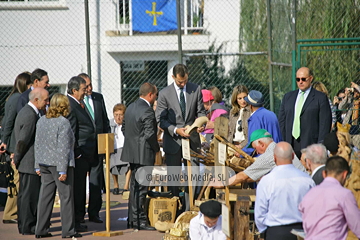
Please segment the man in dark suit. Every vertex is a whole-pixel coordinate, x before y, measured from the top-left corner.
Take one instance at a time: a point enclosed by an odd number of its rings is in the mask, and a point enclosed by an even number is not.
[[[306,148],[306,163],[311,172],[311,176],[317,186],[318,185],[324,180],[323,173],[324,169],[325,171],[325,165],[328,158],[327,151],[326,147],[322,144],[312,144]]]
[[[173,67],[173,75],[174,83],[161,90],[157,102],[156,117],[158,122],[160,123],[160,128],[164,130],[163,141],[163,146],[167,166],[181,166],[182,152],[182,138],[190,138],[190,148],[197,152],[201,146],[198,132],[204,131],[203,127],[198,128],[197,131],[192,132],[191,136],[185,132],[187,125],[192,125],[197,117],[205,116],[205,111],[202,99],[201,89],[198,85],[188,82],[188,70],[186,66],[182,64],[178,64]],[[174,196],[179,196],[179,188],[173,185],[170,189]],[[186,204],[186,208],[188,208],[188,204]]]
[[[88,113],[91,117],[96,127],[96,135],[104,133],[110,133],[110,128],[109,121],[106,110],[104,99],[102,94],[92,91],[92,83],[90,77],[86,73],[82,73],[77,76],[83,78],[86,82],[86,93],[84,98],[85,108]],[[103,154],[98,157],[99,161],[95,162],[93,166],[91,166],[89,183],[90,187],[90,196],[88,209],[89,221],[99,223],[104,222],[100,219],[99,214],[102,204],[102,197],[101,190],[104,185],[103,162]]]
[[[91,116],[87,113],[83,101],[86,91],[86,81],[80,77],[72,77],[68,83],[68,89],[67,91],[71,110],[68,116],[72,129],[75,135],[75,145],[74,154],[75,158],[74,181],[74,188],[75,222],[76,232],[83,232],[87,231],[87,226],[79,224],[83,221],[86,211],[85,212],[86,198],[86,177],[92,166],[97,163],[96,129],[94,121],[92,121]]]
[[[160,150],[157,140],[157,127],[154,110],[151,106],[157,98],[157,90],[156,86],[147,82],[142,84],[139,91],[140,98],[134,102],[130,104],[126,111],[122,126],[122,130],[124,134],[125,140],[121,158],[130,163],[131,172],[130,189],[130,194],[128,210],[128,222],[131,227],[135,227],[140,230],[155,230],[147,224],[147,217],[144,211],[144,207],[147,191],[147,186],[140,185],[135,177],[139,168],[143,166],[154,166],[156,152]]]
[[[279,114],[279,120],[280,128],[283,138],[283,140],[291,144],[298,158],[301,156],[301,149],[305,148],[310,144],[322,142],[326,134],[330,132],[331,124],[332,120],[330,107],[328,98],[325,94],[316,90],[311,87],[313,76],[309,68],[303,67],[296,72],[296,78],[298,89],[287,93],[283,98]]]
[[[34,144],[36,128],[36,124],[40,116],[40,110],[44,110],[47,104],[49,104],[49,94],[44,88],[34,88],[34,90],[29,93],[29,103],[27,104],[21,109],[16,118],[14,127],[15,137],[15,147],[13,163],[19,171],[19,178],[20,184],[18,196],[18,223],[19,233],[25,235],[30,235],[35,233],[35,228],[37,220],[37,207],[41,183],[39,172],[35,172]]]
[[[17,112],[19,112],[29,101],[29,94],[33,89],[38,87],[41,88],[48,89],[46,88],[50,87],[48,75],[46,71],[38,68],[33,71],[30,78],[32,86],[27,90],[21,94],[18,100],[17,107]],[[45,107],[41,112],[43,116],[43,111],[45,111]]]

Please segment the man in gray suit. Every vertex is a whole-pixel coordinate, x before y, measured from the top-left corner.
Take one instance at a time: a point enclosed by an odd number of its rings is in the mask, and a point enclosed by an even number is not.
[[[173,75],[174,83],[161,90],[157,101],[156,118],[164,132],[163,141],[163,147],[165,154],[166,162],[167,166],[181,166],[182,150],[181,145],[181,138],[190,138],[190,148],[197,152],[200,147],[200,140],[198,132],[204,131],[203,127],[199,128],[190,135],[185,133],[185,125],[192,125],[197,117],[205,116],[205,111],[202,99],[201,89],[198,85],[188,82],[188,70],[186,66],[182,64],[178,64],[173,67]],[[179,195],[179,187],[169,187],[175,197]]]
[[[325,164],[328,158],[327,151],[324,145],[322,144],[312,144],[306,148],[306,163],[308,167],[311,171],[311,176],[317,186],[318,185],[324,180],[323,174],[322,174],[325,169]]]
[[[157,98],[157,90],[156,86],[147,82],[142,84],[139,91],[140,98],[134,102],[130,104],[126,111],[122,126],[122,130],[124,134],[125,140],[123,149],[121,159],[130,163],[131,172],[130,189],[130,194],[128,210],[128,225],[131,227],[135,227],[140,230],[156,230],[147,224],[147,217],[145,213],[144,208],[147,191],[147,186],[140,185],[135,178],[138,169],[143,166],[154,166],[156,152],[160,150],[157,140],[157,127],[154,110],[151,106]]]
[[[19,233],[25,235],[30,235],[35,233],[35,227],[37,219],[36,212],[37,214],[37,207],[41,182],[39,173],[35,172],[34,165],[35,161],[34,154],[34,145],[36,128],[36,124],[40,116],[40,111],[45,109],[46,105],[49,104],[49,96],[48,91],[42,88],[34,88],[29,94],[29,103],[24,106],[17,115],[14,128],[15,136],[15,140],[14,163],[19,172],[19,177],[20,184],[18,196],[18,223]]]

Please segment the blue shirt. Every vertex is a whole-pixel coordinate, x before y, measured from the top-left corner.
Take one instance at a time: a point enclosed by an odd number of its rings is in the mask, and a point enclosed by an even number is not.
[[[276,166],[270,173],[262,178],[257,186],[255,206],[255,221],[258,228],[259,232],[264,232],[268,226],[278,226],[292,224],[302,222],[302,216],[298,209],[299,204],[305,195],[315,184],[309,175],[299,170],[292,164]]]
[[[270,111],[263,107],[257,109],[250,117],[248,120],[248,142],[250,142],[250,137],[253,131],[260,129],[265,129],[271,134],[273,139],[275,143],[282,141],[282,137],[277,117],[276,116],[272,111]],[[246,153],[250,154],[255,150],[249,146],[249,148],[245,148],[242,150],[246,152]]]

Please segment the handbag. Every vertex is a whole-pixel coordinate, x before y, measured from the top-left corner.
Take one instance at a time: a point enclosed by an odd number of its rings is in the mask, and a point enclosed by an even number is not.
[[[7,194],[11,197],[13,196],[12,192],[12,188],[16,188],[16,186],[14,183],[14,171],[10,165],[10,163],[8,162],[0,162],[0,187],[5,188],[10,188],[10,193]]]

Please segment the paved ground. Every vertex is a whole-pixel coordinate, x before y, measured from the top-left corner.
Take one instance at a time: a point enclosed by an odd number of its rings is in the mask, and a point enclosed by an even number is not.
[[[164,234],[156,231],[145,231],[143,230],[139,231],[131,229],[126,229],[126,221],[120,220],[119,219],[123,219],[127,217],[127,200],[123,200],[121,195],[113,195],[112,192],[110,197],[112,205],[116,205],[111,208],[111,231],[123,231],[123,235],[113,237],[110,239],[123,239],[130,240],[128,239],[141,240],[145,239],[148,240],[161,240]],[[27,236],[19,235],[16,224],[4,224],[0,220],[0,240],[12,240],[35,239],[34,235]],[[53,237],[47,239],[62,239],[61,236],[60,207],[55,207],[53,211],[51,222],[52,226],[51,225],[50,231],[53,235]],[[87,214],[85,218],[88,228],[89,232],[82,233],[83,237],[80,239],[91,239],[89,240],[107,239],[107,237],[103,237],[93,236],[92,233],[97,232],[106,231],[105,222],[102,224],[93,223],[87,221]],[[105,208],[101,208],[100,217],[105,221]],[[3,213],[3,207],[0,207],[0,218],[2,221]],[[123,178],[121,178],[119,182],[120,182],[120,186],[123,186]],[[103,194],[103,200],[105,200],[105,194]]]

